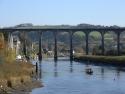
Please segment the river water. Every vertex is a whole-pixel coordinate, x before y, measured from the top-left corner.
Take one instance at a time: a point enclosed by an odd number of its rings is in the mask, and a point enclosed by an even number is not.
[[[42,83],[44,86],[45,87],[35,89],[30,93],[33,94],[125,94],[125,68],[123,67],[118,67],[107,65],[97,65],[87,62],[74,62],[76,61],[70,62],[69,60],[63,59],[62,59],[57,62],[55,62],[51,59],[46,60],[42,61],[41,66],[41,75],[40,73]],[[87,69],[90,68],[93,70],[93,75],[87,74],[85,70]]]

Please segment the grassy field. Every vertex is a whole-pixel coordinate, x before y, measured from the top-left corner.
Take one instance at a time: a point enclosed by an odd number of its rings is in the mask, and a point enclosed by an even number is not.
[[[26,92],[30,92],[32,89],[41,87],[43,86],[40,81],[34,80],[34,77],[37,77],[35,76],[36,74],[34,68],[34,66],[32,64],[24,62],[19,62],[21,63],[1,63],[0,66],[0,94],[25,94]]]
[[[83,60],[87,61],[86,60],[97,62],[107,63],[116,64],[120,64],[118,65],[122,64],[125,65],[125,56],[100,56],[86,55],[88,56],[78,54],[74,56],[75,61],[76,60],[78,60],[85,61]]]
[[[33,65],[29,63],[26,63],[22,62],[24,63],[20,62],[22,63],[18,63],[14,62],[16,63],[0,63],[0,78],[9,79],[11,77],[16,77],[26,75],[30,75],[31,71],[28,70],[34,67],[33,66]]]

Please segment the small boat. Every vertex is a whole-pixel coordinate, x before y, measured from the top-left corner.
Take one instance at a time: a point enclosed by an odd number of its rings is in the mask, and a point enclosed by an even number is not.
[[[85,73],[86,71],[86,74],[92,75],[93,74],[93,70],[91,68],[87,68],[89,69],[86,69]]]

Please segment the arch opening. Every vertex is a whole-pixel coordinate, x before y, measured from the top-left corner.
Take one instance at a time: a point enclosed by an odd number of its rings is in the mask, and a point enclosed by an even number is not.
[[[116,33],[112,31],[109,31],[104,34],[104,38],[105,48],[104,46],[105,50],[105,55],[117,55],[117,37]]]
[[[86,53],[86,47],[85,34],[83,31],[78,31],[74,33],[73,36],[73,49],[75,54],[85,55]]]
[[[125,55],[125,31],[123,31],[122,33],[121,31],[120,38],[120,55]]]
[[[70,37],[69,32],[63,31],[64,32],[59,32],[57,36],[57,56],[60,58],[64,57],[68,57],[69,59],[70,53]]]
[[[94,55],[101,55],[102,53],[102,49],[101,45],[102,47],[101,38],[101,33],[97,31],[93,31],[91,32],[90,32],[89,36],[88,40],[89,39],[88,43],[89,47],[89,54]]]

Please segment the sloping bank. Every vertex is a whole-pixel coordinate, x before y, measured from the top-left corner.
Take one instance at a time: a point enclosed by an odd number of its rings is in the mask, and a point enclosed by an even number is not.
[[[21,62],[19,63],[4,63],[0,64],[0,94],[21,94],[19,93],[23,94],[23,92],[32,92],[30,91],[34,88],[41,87],[42,85],[40,84],[42,83],[34,79],[35,75],[36,77],[35,68],[32,64],[23,62],[23,63]]]
[[[125,65],[125,56],[95,56],[89,55],[85,56],[81,55],[75,55],[74,58],[74,60],[79,61],[90,61],[98,63],[110,64],[119,65]]]

